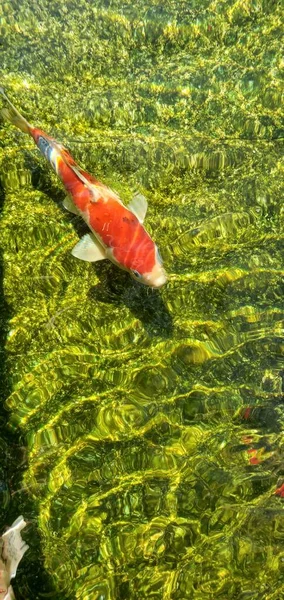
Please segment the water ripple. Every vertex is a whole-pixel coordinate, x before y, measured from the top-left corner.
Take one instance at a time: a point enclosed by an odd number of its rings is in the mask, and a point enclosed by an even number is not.
[[[280,600],[283,556],[283,438],[283,207],[281,203],[281,92],[279,34],[282,16],[277,2],[184,3],[122,2],[55,2],[21,0],[0,5],[0,24],[3,55],[3,84],[26,116],[67,145],[83,166],[118,191],[127,204],[137,189],[148,198],[147,227],[159,245],[169,277],[167,285],[158,292],[142,288],[111,264],[83,264],[70,254],[84,230],[78,219],[62,210],[63,189],[33,145],[4,123],[0,130],[0,168],[4,208],[1,220],[6,306],[0,311],[7,333],[5,356],[10,375],[10,392],[6,400],[10,429],[20,432],[27,450],[19,489],[12,489],[3,477],[2,504],[29,512],[31,499],[40,531],[44,566],[54,585],[48,596],[86,600],[143,599],[172,600],[224,599]],[[29,599],[41,593],[28,553],[18,592]]]

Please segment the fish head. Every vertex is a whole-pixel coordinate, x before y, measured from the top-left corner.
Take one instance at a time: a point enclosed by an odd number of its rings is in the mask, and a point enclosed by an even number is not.
[[[154,246],[154,261],[152,261],[151,270],[146,270],[142,268],[138,269],[130,268],[129,271],[132,277],[137,281],[147,286],[155,288],[159,288],[166,283],[167,279],[166,273],[162,263],[162,260],[158,250],[157,246]]]

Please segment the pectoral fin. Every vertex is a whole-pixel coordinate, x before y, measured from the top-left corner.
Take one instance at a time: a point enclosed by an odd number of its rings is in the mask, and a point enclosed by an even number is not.
[[[138,193],[139,194],[135,194],[133,198],[127,207],[138,219],[142,224],[144,220],[147,210],[148,204],[146,199],[142,194]]]
[[[94,235],[90,234],[85,234],[81,239],[74,247],[71,252],[73,256],[81,260],[92,262],[96,262],[102,260],[106,258],[105,250],[95,237]]]
[[[73,201],[70,197],[71,196],[66,196],[64,200],[63,201],[63,205],[65,209],[74,214],[79,215],[79,212]]]

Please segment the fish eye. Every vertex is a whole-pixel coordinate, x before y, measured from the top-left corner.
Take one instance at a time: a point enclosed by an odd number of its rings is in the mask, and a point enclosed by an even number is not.
[[[132,275],[136,278],[138,278],[138,279],[142,277],[142,275],[136,270],[131,270]]]

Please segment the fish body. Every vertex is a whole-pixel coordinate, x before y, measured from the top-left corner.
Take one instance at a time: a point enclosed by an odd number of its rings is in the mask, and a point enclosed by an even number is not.
[[[91,230],[91,234],[85,235],[73,249],[72,254],[78,258],[92,262],[107,258],[121,268],[129,272],[135,280],[152,287],[161,287],[166,281],[166,274],[156,245],[147,232],[142,224],[147,210],[147,200],[141,195],[135,196],[127,208],[117,194],[94,177],[79,167],[68,151],[54,139],[41,130],[30,125],[20,114],[0,88],[1,93],[9,104],[9,108],[1,111],[4,116],[23,131],[31,135],[39,149],[51,165],[61,180],[67,192],[68,196],[64,203],[65,208],[81,216]]]

